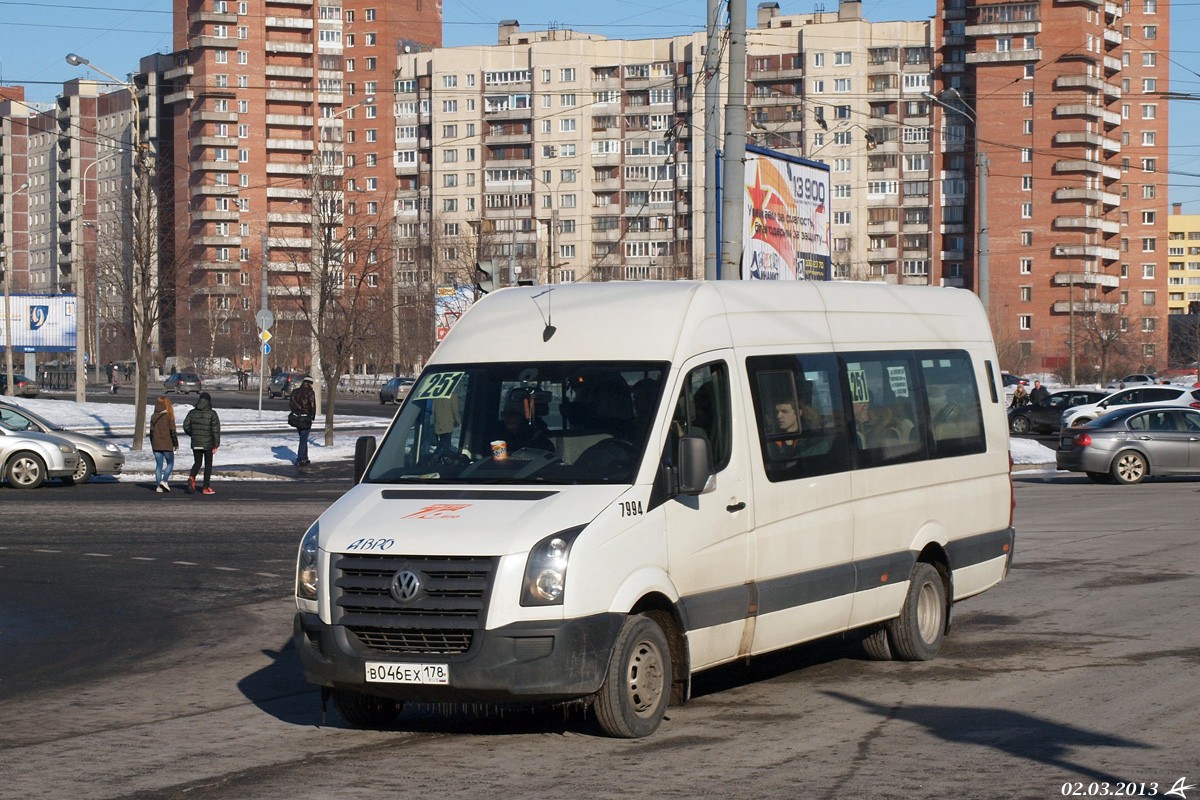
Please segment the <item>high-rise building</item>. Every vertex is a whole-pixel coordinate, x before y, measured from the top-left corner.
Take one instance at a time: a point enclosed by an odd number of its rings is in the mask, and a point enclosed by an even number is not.
[[[260,272],[265,269],[269,304],[277,318],[276,363],[294,367],[308,363],[310,350],[304,318],[313,295],[306,281],[313,273],[309,259],[315,237],[329,236],[331,227],[353,227],[358,193],[378,204],[394,193],[395,125],[391,107],[397,59],[403,52],[430,48],[441,43],[441,3],[434,0],[255,0],[174,0],[174,51],[163,74],[163,98],[174,138],[173,242],[176,279],[175,334],[180,352],[207,356],[217,345],[248,365],[258,346],[254,316],[262,304]]]
[[[939,139],[941,254],[947,262],[961,258],[968,286],[984,286],[1002,361],[1008,369],[1089,377],[1103,350],[1131,366],[1152,367],[1165,359],[1165,288],[1167,105],[1158,95],[1166,90],[1167,8],[1154,0],[1131,0],[1123,5],[1097,0],[985,3],[974,0],[941,0],[938,11],[937,120]]]
[[[1191,314],[1200,314],[1200,214],[1182,214],[1182,204],[1176,203],[1172,207],[1168,222],[1167,256],[1168,260],[1168,292],[1167,303],[1170,315]]]

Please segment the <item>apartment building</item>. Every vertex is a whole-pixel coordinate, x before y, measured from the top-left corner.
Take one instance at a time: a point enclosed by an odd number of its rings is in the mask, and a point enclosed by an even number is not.
[[[1167,305],[1170,315],[1200,314],[1200,214],[1182,214],[1182,204],[1174,203],[1168,218],[1167,267]]]
[[[939,250],[945,262],[961,261],[968,286],[985,281],[993,326],[1006,368],[1025,371],[1057,371],[1082,377],[1098,361],[1096,349],[1120,340],[1128,365],[1153,367],[1165,359],[1165,284],[1167,107],[1157,94],[1166,90],[1167,9],[1153,0],[1121,4],[1099,0],[1040,0],[1036,2],[981,3],[974,0],[943,0],[938,7],[937,119],[940,190],[935,206],[942,221]],[[990,234],[986,253],[980,252],[980,227]],[[986,225],[981,210],[980,186],[986,186]]]
[[[162,74],[162,102],[173,138],[175,171],[173,206],[176,277],[175,333],[180,351],[194,354],[236,343],[236,356],[248,364],[258,348],[254,315],[261,305],[261,271],[265,265],[270,306],[277,316],[276,363],[297,366],[307,363],[309,347],[302,325],[314,235],[325,235],[330,225],[351,225],[356,205],[331,183],[354,180],[349,190],[375,204],[391,194],[396,178],[390,167],[394,145],[390,102],[398,54],[441,44],[441,3],[434,0],[254,0],[174,0],[174,52]]]

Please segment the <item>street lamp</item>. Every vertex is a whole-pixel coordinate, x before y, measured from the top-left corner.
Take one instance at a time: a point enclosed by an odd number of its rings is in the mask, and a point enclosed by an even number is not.
[[[979,128],[977,113],[965,100],[957,89],[949,88],[942,95],[956,105],[951,105],[929,92],[924,92],[923,96],[932,102],[950,111],[965,117],[972,123],[975,157],[977,198],[976,209],[977,292],[985,311],[990,317],[989,300],[989,260],[990,246],[987,213],[987,182],[989,167],[988,157],[980,148]]]
[[[11,323],[11,274],[13,270],[12,248],[10,237],[6,235],[5,240],[3,286],[5,326],[5,358],[6,392],[7,396],[14,396],[13,341]],[[31,183],[27,180],[12,194],[13,198],[22,191],[26,191]]]

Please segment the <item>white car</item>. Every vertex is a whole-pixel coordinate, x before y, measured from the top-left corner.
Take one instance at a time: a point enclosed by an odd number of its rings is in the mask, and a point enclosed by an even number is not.
[[[47,478],[72,478],[77,468],[80,456],[76,447],[68,441],[57,436],[29,431],[15,431],[0,424],[0,472],[9,485],[15,488],[26,489],[38,488]]]
[[[1063,412],[1062,427],[1080,426],[1097,418],[1108,411],[1121,407],[1140,405],[1176,405],[1200,409],[1200,389],[1168,385],[1146,385],[1121,390],[1109,395],[1099,402],[1076,406]]]
[[[1110,381],[1104,388],[1114,390],[1147,385],[1154,385],[1160,382],[1156,376],[1148,374],[1130,374],[1116,380]]]

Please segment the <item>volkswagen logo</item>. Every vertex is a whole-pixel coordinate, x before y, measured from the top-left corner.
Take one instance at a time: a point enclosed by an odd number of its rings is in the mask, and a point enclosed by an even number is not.
[[[419,574],[409,569],[403,569],[394,574],[391,582],[390,593],[395,600],[400,603],[409,603],[416,599],[421,590],[421,578]]]

